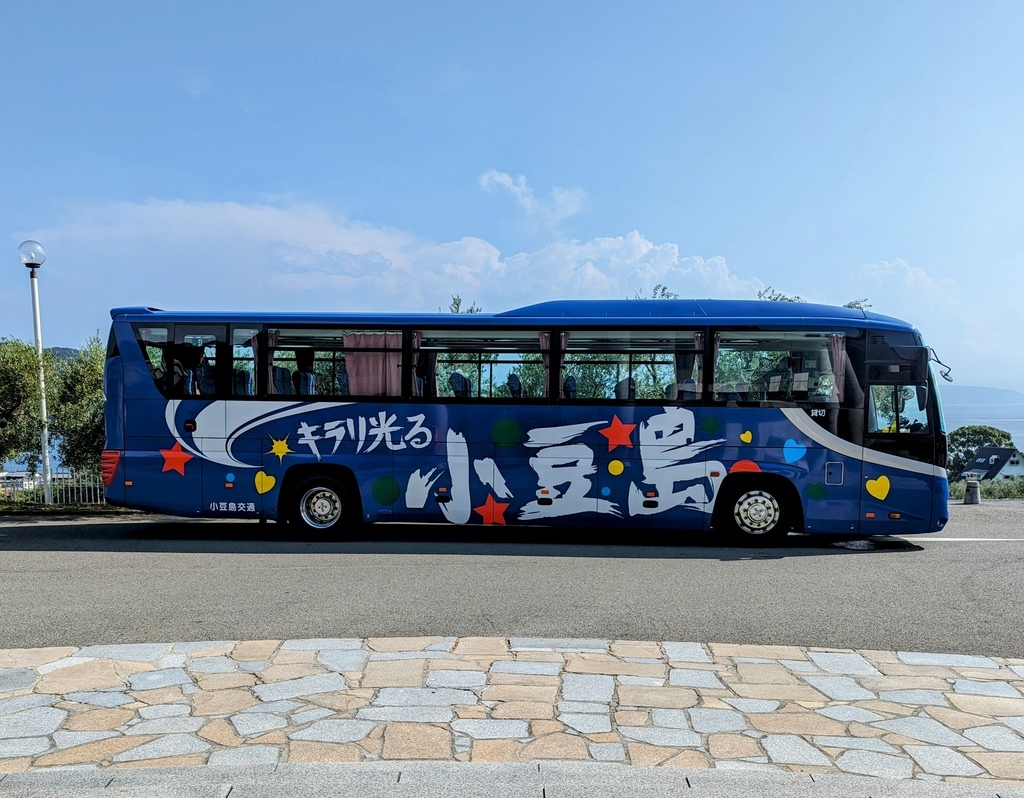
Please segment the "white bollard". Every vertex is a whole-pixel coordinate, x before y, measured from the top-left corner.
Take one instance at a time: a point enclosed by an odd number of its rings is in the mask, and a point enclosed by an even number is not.
[[[968,480],[967,479],[963,504],[981,504],[980,489],[980,484],[978,480]]]

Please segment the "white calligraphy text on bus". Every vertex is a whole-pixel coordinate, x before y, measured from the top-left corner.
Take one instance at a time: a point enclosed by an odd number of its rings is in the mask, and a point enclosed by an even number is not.
[[[630,516],[655,514],[676,507],[710,513],[726,470],[721,462],[705,462],[698,457],[706,450],[722,443],[724,439],[694,442],[695,422],[692,411],[682,408],[666,408],[639,426],[640,451],[644,485],[653,487],[657,498],[657,506],[644,506],[646,492],[635,483],[629,484],[628,509]],[[590,428],[605,425],[604,421],[531,429],[523,446],[538,450],[528,461],[537,478],[536,499],[525,504],[519,511],[521,521],[597,512],[622,517],[617,503],[593,495],[597,456],[591,447],[576,440]],[[450,488],[447,501],[439,506],[447,520],[457,524],[467,524],[471,516],[469,449],[465,435],[448,429],[446,443]],[[423,509],[432,490],[443,474],[444,467],[436,466],[425,472],[418,468],[409,477],[405,497],[408,509]],[[472,461],[477,478],[502,498],[512,498],[513,494],[494,460],[483,458]]]
[[[380,411],[376,416],[351,418],[328,421],[320,425],[310,425],[303,421],[299,422],[297,444],[308,446],[317,459],[321,460],[321,452],[317,441],[334,440],[331,454],[336,453],[341,442],[347,439],[356,443],[356,453],[370,453],[383,443],[388,450],[395,451],[405,449],[407,444],[415,449],[421,449],[429,445],[433,439],[431,430],[423,426],[425,415],[420,414],[406,418],[414,425],[408,431],[399,423],[397,414]]]

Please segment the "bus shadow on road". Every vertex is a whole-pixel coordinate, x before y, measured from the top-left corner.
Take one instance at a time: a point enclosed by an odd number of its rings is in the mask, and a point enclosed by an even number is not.
[[[562,557],[594,558],[759,560],[917,552],[923,547],[899,537],[847,538],[828,535],[790,535],[774,546],[756,546],[730,542],[707,532],[683,532],[675,534],[637,529],[596,529],[592,527],[494,527],[390,523],[365,526],[326,538],[289,526],[271,523],[170,521],[160,520],[112,524],[93,521],[7,527],[0,536],[0,550],[39,550],[101,552],[165,552],[225,554],[318,554],[389,555],[415,554],[461,556]]]

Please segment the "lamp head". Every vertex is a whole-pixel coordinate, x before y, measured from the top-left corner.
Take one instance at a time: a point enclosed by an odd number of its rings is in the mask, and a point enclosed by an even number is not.
[[[37,268],[43,264],[46,258],[46,254],[44,249],[41,244],[33,240],[28,240],[19,245],[19,256],[23,264],[27,267],[31,269]]]

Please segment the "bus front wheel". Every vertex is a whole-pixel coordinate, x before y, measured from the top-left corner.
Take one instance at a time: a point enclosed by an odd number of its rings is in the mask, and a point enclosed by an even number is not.
[[[351,514],[346,490],[336,480],[326,477],[306,479],[297,486],[293,494],[294,498],[291,516],[293,522],[311,531],[322,532],[333,530]]]
[[[784,502],[771,490],[759,489],[740,489],[732,493],[728,498],[727,510],[729,515],[729,524],[734,538],[749,543],[757,542],[762,544],[777,543],[787,535],[790,523]]]

